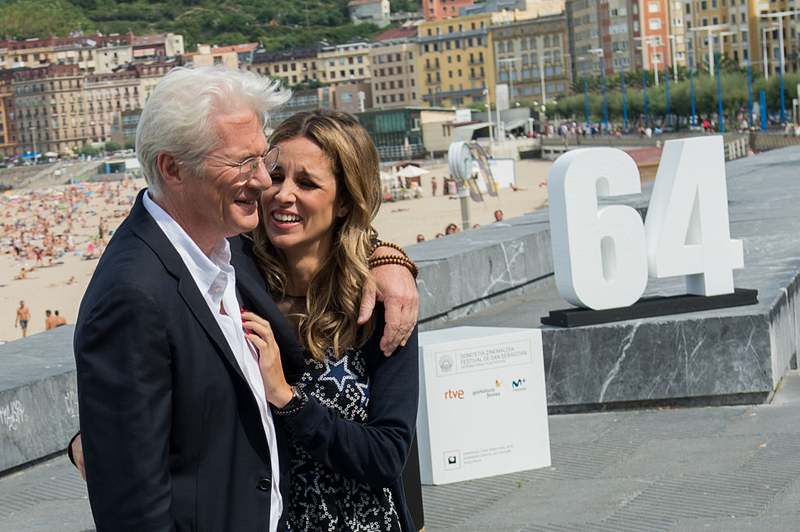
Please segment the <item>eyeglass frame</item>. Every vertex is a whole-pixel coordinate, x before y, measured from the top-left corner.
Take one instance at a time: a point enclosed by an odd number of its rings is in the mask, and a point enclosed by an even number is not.
[[[252,175],[258,168],[258,161],[262,162],[267,172],[273,171],[277,166],[280,154],[280,147],[276,146],[268,145],[269,147],[266,154],[262,155],[249,157],[239,163],[234,162],[220,157],[208,155],[202,155],[201,158],[218,161],[233,167],[239,167],[239,177],[245,171],[242,169],[252,161],[256,161],[254,166],[249,169],[245,181],[252,179]],[[270,165],[267,164],[267,159],[272,153],[276,153],[274,162]]]

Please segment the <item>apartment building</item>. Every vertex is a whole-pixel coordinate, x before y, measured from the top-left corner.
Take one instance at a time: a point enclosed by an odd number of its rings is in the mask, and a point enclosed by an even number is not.
[[[291,86],[299,84],[318,81],[318,62],[317,58],[319,50],[319,46],[276,51],[268,51],[261,48],[254,50],[251,63],[242,63],[240,67],[247,70],[253,71],[265,76],[270,76],[283,79],[285,85]]]
[[[96,38],[87,38],[77,39],[71,43],[56,47],[56,62],[60,64],[66,60],[65,64],[78,64],[85,73],[110,73],[133,60],[133,42],[135,37],[132,32],[121,35],[100,36]],[[65,60],[60,59],[58,54],[64,54]],[[73,57],[74,61],[70,62]]]
[[[474,4],[474,0],[421,0],[421,7],[425,21],[431,21],[442,20],[459,16],[460,9]]]
[[[86,76],[84,85],[87,132],[91,143],[103,143],[112,140],[112,134],[114,130],[121,131],[121,116],[124,111],[130,111],[143,108],[145,101],[140,76],[135,68],[108,74],[95,74]]]
[[[565,4],[565,12],[567,20],[569,45],[569,53],[573,80],[585,76],[601,75],[601,62],[599,58],[593,61],[593,55],[590,50],[601,50],[600,25],[600,0],[567,0]]]
[[[463,107],[475,103],[485,103],[487,95],[495,101],[495,67],[491,27],[492,14],[481,14],[452,19],[427,21],[420,24],[417,41],[417,65],[422,105],[428,107]]]
[[[600,27],[600,47],[602,51],[603,60],[601,66],[605,66],[606,74],[610,76],[623,70],[629,70],[642,67],[641,60],[641,54],[638,50],[641,24],[639,20],[639,3],[628,0],[609,0],[600,5],[599,15]],[[592,63],[596,62],[599,55],[595,54]],[[582,64],[577,66],[582,68]]]
[[[331,89],[331,95],[332,107],[337,110],[353,114],[367,110],[372,108],[372,95],[370,83],[352,83],[350,84],[343,84]]]
[[[291,99],[282,107],[270,114],[267,126],[273,129],[285,119],[299,112],[312,110],[322,108],[332,108],[335,89],[327,87],[322,87],[313,89],[303,89],[293,91]]]
[[[18,144],[14,112],[13,71],[9,70],[0,70],[0,153],[5,157],[10,157],[18,154],[17,148]]]
[[[562,96],[570,93],[570,73],[569,64],[567,20],[564,13],[495,24],[490,28],[494,46],[494,59],[496,74],[496,83],[509,85],[510,104],[521,101],[537,101],[543,103],[551,102]]]
[[[148,36],[135,36],[131,31],[125,34],[96,35],[82,35],[18,41],[10,39],[0,40],[0,68],[34,68],[51,64],[66,65],[77,65],[84,73],[106,73],[111,72],[133,61],[151,61],[159,58],[173,57],[184,53],[183,36],[171,33]]]
[[[144,61],[161,61],[171,57],[181,56],[185,54],[183,36],[179,34],[170,33],[167,33],[154,35],[134,36],[132,44],[133,48],[133,61],[141,62]]]
[[[182,55],[185,62],[190,62],[197,66],[207,66],[222,65],[228,68],[235,69],[239,68],[240,64],[239,60],[240,56],[247,57],[249,52],[258,48],[258,43],[247,43],[243,44],[230,46],[222,46],[203,44],[198,44],[196,52],[188,52]]]
[[[47,65],[52,62],[50,58],[53,51],[52,39],[35,39],[22,41],[18,41],[11,39],[0,40],[0,69],[29,68],[34,68]]]
[[[44,67],[15,69],[12,83],[16,102],[16,128],[19,134],[19,148],[21,153],[73,153],[86,143],[88,139],[84,109],[84,76],[78,65],[51,65]]]
[[[751,60],[751,67],[765,76],[778,74],[782,56],[786,72],[796,72],[800,66],[800,16],[769,16],[775,13],[788,14],[796,9],[795,0],[683,0],[683,6],[686,20],[687,36],[691,41],[692,62],[699,68],[708,69],[715,67],[716,61],[714,53],[720,54],[745,68]],[[783,42],[783,55],[780,47]]]
[[[318,69],[320,74],[319,81],[330,86],[337,86],[346,84],[369,83],[371,79],[371,71],[369,59],[369,43],[365,41],[356,41],[339,45],[329,45],[325,44],[321,46],[318,55]]]
[[[417,30],[417,26],[410,26],[390,29],[374,38],[371,44],[369,52],[369,60],[372,67],[372,107],[379,108],[392,108],[419,105],[419,88],[417,84],[417,62],[415,57]]]
[[[129,69],[135,70],[140,81],[140,102],[143,107],[158,83],[168,71],[183,64],[179,58],[174,58],[169,60],[144,64],[132,64]]]
[[[370,23],[374,23],[380,27],[384,27],[390,23],[390,4],[389,0],[351,0],[348,4],[348,11],[353,24]]]

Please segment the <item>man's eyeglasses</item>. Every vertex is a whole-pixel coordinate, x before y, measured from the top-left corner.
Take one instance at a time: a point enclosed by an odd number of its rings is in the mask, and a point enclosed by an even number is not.
[[[265,155],[250,157],[239,163],[234,162],[223,158],[207,155],[201,157],[213,160],[223,163],[232,167],[238,167],[239,171],[238,176],[240,180],[245,181],[251,179],[258,168],[259,163],[263,162],[266,169],[269,172],[273,171],[277,165],[280,152],[280,147],[276,146],[271,146]]]

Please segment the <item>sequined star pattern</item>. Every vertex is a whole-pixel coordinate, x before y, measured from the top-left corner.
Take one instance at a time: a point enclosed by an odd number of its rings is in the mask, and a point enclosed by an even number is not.
[[[311,531],[332,532],[401,532],[401,527],[390,488],[381,488],[362,484],[333,471],[313,459],[290,430],[290,447],[292,455],[291,486],[289,506],[290,512],[287,528],[289,532]],[[320,363],[305,353],[306,370],[302,378],[307,393],[325,407],[336,411],[345,419],[366,424],[368,411],[370,383],[367,365],[361,350],[350,349],[339,360]]]

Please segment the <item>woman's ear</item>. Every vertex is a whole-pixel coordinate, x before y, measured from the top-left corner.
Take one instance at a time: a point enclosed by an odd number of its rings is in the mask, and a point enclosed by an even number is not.
[[[349,202],[342,202],[339,207],[337,211],[337,216],[338,218],[342,218],[346,216],[349,212],[350,210],[350,206]]]

